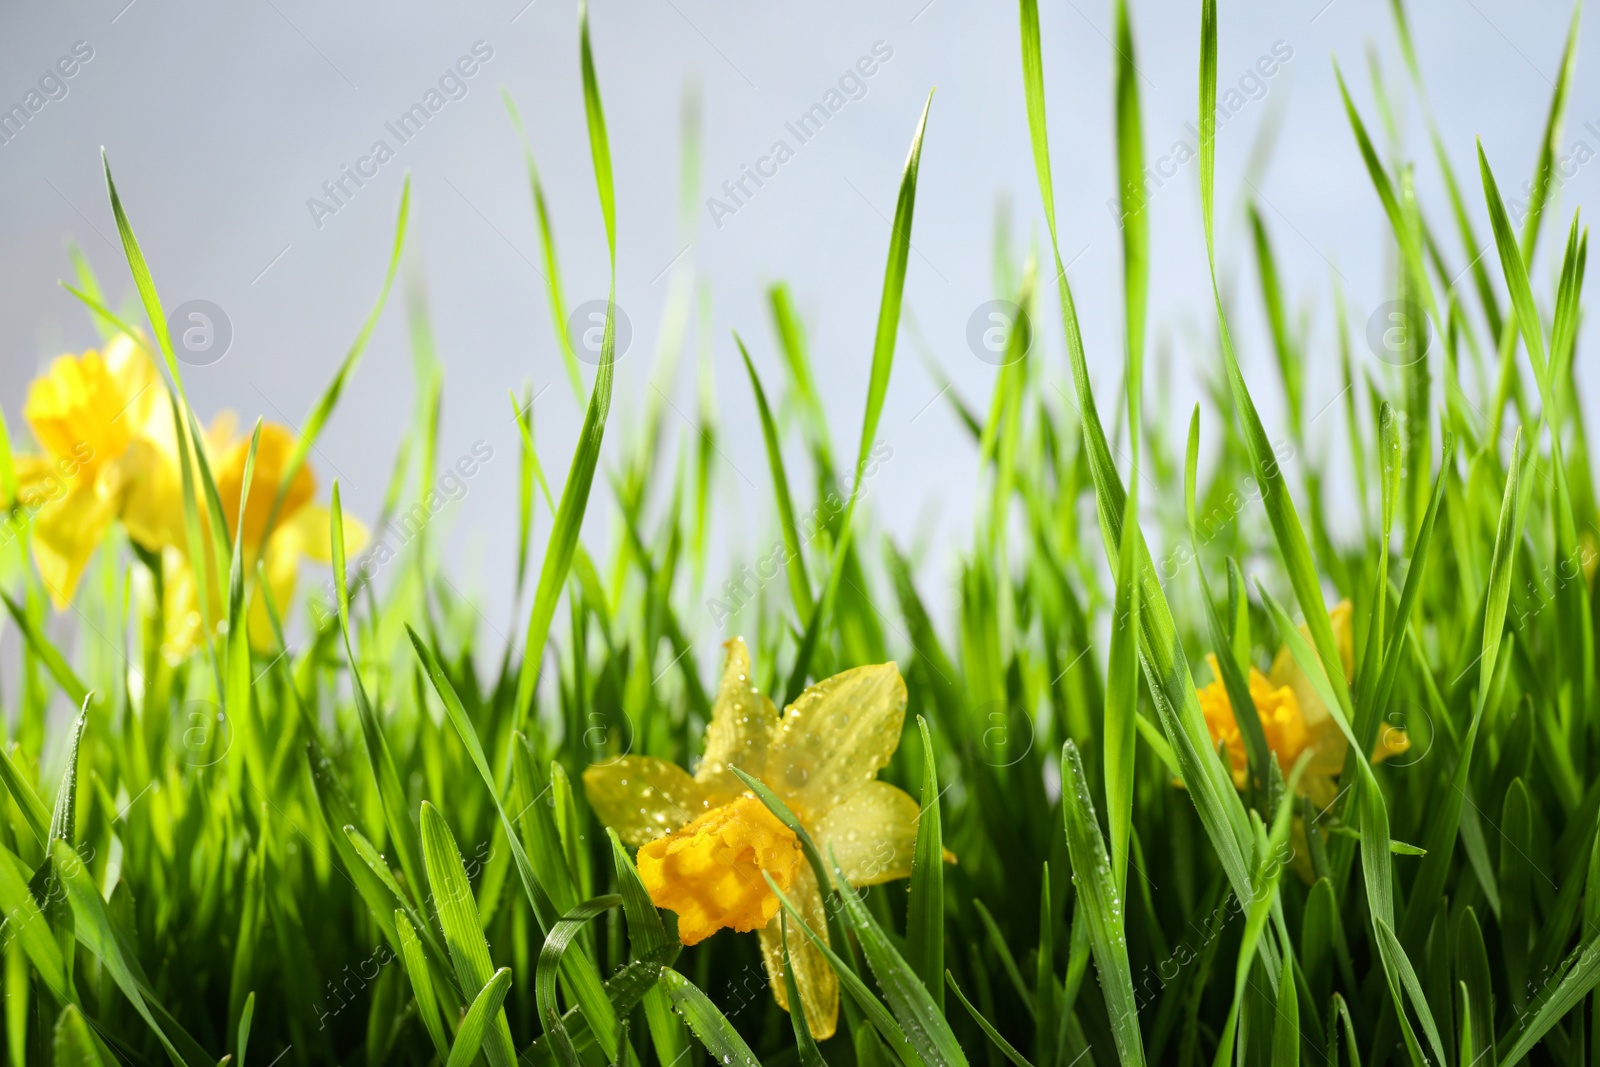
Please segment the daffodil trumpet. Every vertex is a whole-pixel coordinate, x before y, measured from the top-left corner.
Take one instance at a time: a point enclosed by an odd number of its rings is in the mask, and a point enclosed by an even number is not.
[[[904,721],[907,690],[895,663],[856,667],[808,687],[780,718],[771,699],[755,688],[747,646],[738,637],[726,643],[727,657],[705,736],[705,752],[694,773],[654,757],[627,755],[588,768],[583,776],[586,795],[599,818],[627,844],[638,848],[636,866],[653,903],[676,914],[681,943],[692,946],[722,929],[758,933],[765,965],[777,1003],[789,1009],[784,964],[780,891],[825,946],[828,938],[822,885],[805,855],[799,835],[749,785],[759,784],[851,886],[864,887],[910,876],[920,810],[912,796],[876,777],[897,749]],[[811,938],[789,943],[790,973],[814,1036],[824,1040],[836,1031],[839,997],[837,975]]]
[[[1253,667],[1248,671],[1248,691],[1270,755],[1276,757],[1280,769],[1291,767],[1304,756],[1310,757],[1298,789],[1323,811],[1338,796],[1338,779],[1350,744],[1312,681],[1285,646],[1278,650],[1268,675]],[[1215,656],[1207,655],[1215,680],[1197,691],[1213,745],[1223,748],[1237,789],[1247,788],[1249,774],[1247,749]],[[1343,600],[1328,613],[1345,678],[1353,677],[1352,606]],[[1403,729],[1384,729],[1371,758],[1376,763],[1409,750],[1409,738]]]

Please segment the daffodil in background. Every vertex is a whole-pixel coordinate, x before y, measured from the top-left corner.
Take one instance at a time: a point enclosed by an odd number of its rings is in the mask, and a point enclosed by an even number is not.
[[[91,557],[118,520],[131,540],[157,560],[162,580],[163,652],[174,662],[192,652],[204,637],[200,596],[221,597],[198,579],[184,525],[182,455],[168,392],[141,339],[118,333],[100,350],[60,356],[31,384],[23,413],[40,450],[16,457],[17,491],[14,504],[32,515],[31,544],[38,573],[57,611],[68,608]],[[204,451],[214,477],[230,540],[241,530],[245,573],[251,577],[250,638],[259,650],[275,645],[270,617],[255,578],[259,561],[275,606],[285,612],[294,593],[299,562],[304,555],[325,563],[331,559],[329,511],[313,502],[317,477],[308,462],[288,471],[295,444],[293,431],[273,423],[263,425],[249,499],[239,506],[251,436],[238,434],[236,417],[226,411],[214,420],[196,449]],[[345,549],[353,556],[368,537],[360,522],[345,517]],[[210,511],[199,508],[204,552],[211,553]],[[221,617],[222,604],[208,601],[213,619]],[[191,475],[199,485],[200,468],[191,460]]]
[[[31,383],[23,413],[41,451],[17,457],[18,503],[33,512],[32,548],[38,572],[57,610],[68,607],[90,558],[116,520],[121,520],[133,540],[154,554],[173,541],[182,521],[177,471],[161,441],[172,439],[171,415],[158,373],[139,340],[119,333],[101,349],[56,358],[47,372]]]
[[[910,876],[917,831],[919,804],[903,790],[876,779],[899,745],[907,691],[895,663],[854,668],[811,686],[779,717],[771,700],[755,688],[745,642],[728,641],[726,665],[706,733],[705,753],[694,775],[662,759],[628,755],[586,769],[583,782],[593,810],[628,844],[638,846],[638,873],[656,905],[677,912],[680,941],[689,946],[724,928],[759,933],[764,961],[778,1003],[789,1008],[783,977],[779,903],[763,876],[768,876],[794,901],[809,925],[827,941],[822,893],[794,835],[751,794],[729,768],[736,767],[761,781],[789,806],[825,857],[830,856],[853,887],[868,886]],[[821,1040],[836,1032],[839,996],[836,974],[806,938],[789,938],[794,977],[812,1032]]]
[[[259,562],[274,609],[284,615],[292,601],[302,556],[324,563],[331,561],[331,518],[328,508],[312,503],[318,486],[315,473],[308,461],[289,471],[296,440],[293,431],[277,423],[262,423],[248,498],[240,505],[251,434],[237,434],[237,420],[230,411],[220,414],[206,431],[207,446],[230,541],[237,537],[243,551],[243,572],[247,577],[250,598],[248,620],[250,643],[259,651],[270,650],[276,645],[270,614],[255,575]],[[352,556],[361,550],[368,538],[365,527],[347,513],[344,519],[345,552]]]
[[[1251,667],[1247,684],[1268,746],[1285,772],[1309,749],[1312,757],[1300,781],[1300,791],[1324,809],[1338,796],[1337,781],[1349,746],[1344,734],[1287,647],[1279,647],[1268,675]],[[1235,785],[1242,789],[1249,778],[1246,748],[1214,655],[1207,657],[1216,681],[1197,690],[1213,745],[1225,745]],[[1352,607],[1346,599],[1328,613],[1346,679],[1354,677]],[[1409,739],[1403,730],[1385,728],[1373,756],[1374,763],[1405,752],[1409,747]]]

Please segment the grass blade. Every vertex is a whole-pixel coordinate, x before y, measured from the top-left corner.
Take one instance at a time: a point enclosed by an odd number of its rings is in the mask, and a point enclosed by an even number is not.
[[[475,998],[467,1011],[450,1052],[446,1067],[469,1067],[476,1058],[489,1029],[491,1021],[498,1016],[512,981],[512,971],[502,966],[493,976]]]
[[[804,689],[823,624],[835,601],[852,537],[853,517],[884,405],[893,364],[906,272],[909,264],[910,244],[922,144],[933,96],[931,91],[916,128],[899,186],[877,322],[867,399],[852,483],[829,564],[829,575],[821,598],[810,615],[786,688],[785,705],[793,702]]]
[[[944,857],[937,768],[933,745],[926,721],[919,715],[917,721],[923,756],[923,781],[907,913],[906,959],[920,977],[940,1012],[945,1008],[943,993],[945,908],[944,903]]]
[[[1077,907],[1084,909],[1090,945],[1110,1021],[1119,1059],[1125,1067],[1140,1067],[1145,1061],[1124,931],[1124,910],[1101,834],[1076,746],[1070,740],[1064,746],[1061,764],[1063,808],[1068,849],[1072,862],[1073,880],[1078,892]]]

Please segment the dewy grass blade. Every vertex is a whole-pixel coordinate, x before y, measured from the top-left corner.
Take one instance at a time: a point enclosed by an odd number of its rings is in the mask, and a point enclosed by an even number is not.
[[[477,1057],[492,1021],[500,1011],[512,981],[512,973],[509,968],[501,967],[473,1000],[461,1023],[445,1067],[469,1067]]]
[[[1145,1061],[1124,930],[1125,917],[1121,899],[1103,841],[1076,746],[1069,740],[1064,747],[1061,759],[1062,804],[1067,842],[1077,892],[1076,907],[1085,909],[1089,941],[1120,1062],[1126,1067],[1140,1067]]]
[[[559,917],[524,848],[515,825],[505,810],[478,736],[457,693],[432,649],[407,625],[406,632],[425,673],[432,684],[485,787],[490,793],[522,884],[539,927],[548,930]],[[564,976],[572,986],[574,997],[605,1056],[614,1057],[618,1048],[617,1017],[606,995],[594,963],[580,947],[563,958]]]
[[[423,854],[432,903],[462,992],[466,997],[475,998],[493,980],[494,972],[472,890],[455,838],[438,809],[428,802],[423,802],[421,819]],[[493,1067],[512,1067],[517,1058],[504,1010],[494,1012],[494,1025],[485,1038],[485,1051]]]
[[[560,1067],[580,1067],[578,1052],[557,1008],[556,992],[557,976],[562,964],[562,957],[587,922],[610,909],[622,906],[623,898],[617,895],[606,895],[586,901],[559,919],[551,928],[540,953],[535,980],[535,999],[538,1012]]]
[[[772,881],[771,875],[763,874],[789,919],[807,936],[836,972],[842,990],[849,995],[905,1067],[925,1067],[919,1052],[893,1015],[847,963],[839,957],[822,937],[808,925],[803,915],[786,894]]]
[[[699,988],[678,972],[668,968],[662,972],[661,984],[690,1028],[700,1040],[715,1062],[731,1067],[760,1067],[761,1062],[726,1017]]]
[[[879,308],[866,405],[852,482],[829,565],[829,571],[824,590],[809,618],[786,688],[785,706],[797,698],[805,686],[817,642],[836,597],[852,539],[853,518],[884,405],[894,359],[906,273],[909,264],[910,244],[922,144],[932,100],[931,91],[916,128],[902,174],[895,210]]]
[[[923,756],[923,782],[907,909],[906,956],[939,1009],[944,1011],[944,932],[945,926],[943,837],[939,802],[940,794],[935,754],[927,722],[919,715],[917,721]]]
[[[1230,776],[1215,754],[1164,592],[1156,578],[1153,562],[1146,556],[1139,562],[1142,576],[1140,654],[1161,723],[1185,785],[1234,891],[1242,898],[1250,892],[1250,867],[1246,857],[1253,846],[1245,812]],[[1094,401],[1080,329],[1068,279],[1060,257],[1050,169],[1036,0],[1020,0],[1024,86],[1035,167],[1052,245],[1064,326],[1080,416],[1083,444],[1096,495],[1098,517],[1108,560],[1115,562],[1127,502]],[[1279,965],[1275,951],[1264,945],[1265,960],[1275,980]]]
[[[833,872],[839,889],[838,896],[849,924],[856,936],[876,980],[911,1045],[927,1067],[967,1067],[967,1060],[943,1013],[919,975],[896,949],[835,861]]]
[[[779,928],[782,953],[783,976],[791,1021],[795,1036],[801,1067],[826,1067],[826,1063],[811,1032],[800,993],[794,977],[787,934],[787,915],[782,915]]]
[[[450,1056],[450,1042],[443,1025],[427,956],[415,928],[403,910],[396,909],[394,919],[402,960],[412,986],[418,1014],[441,1060]]]

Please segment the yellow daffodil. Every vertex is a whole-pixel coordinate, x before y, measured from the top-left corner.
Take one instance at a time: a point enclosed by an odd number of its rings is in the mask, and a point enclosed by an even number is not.
[[[1300,791],[1323,809],[1337,796],[1336,778],[1341,772],[1349,744],[1313,685],[1285,646],[1277,652],[1269,676],[1252,667],[1247,682],[1268,747],[1285,773],[1309,749],[1311,759],[1301,779]],[[1225,745],[1236,786],[1243,789],[1248,778],[1246,749],[1214,656],[1207,657],[1216,680],[1197,691],[1213,744]],[[1352,606],[1343,600],[1329,614],[1346,680],[1353,676]],[[1385,728],[1372,758],[1378,762],[1408,750],[1410,741],[1402,729]],[[1300,631],[1309,639],[1309,632],[1302,626]]]
[[[300,559],[304,555],[320,562],[331,562],[331,519],[329,510],[312,502],[317,487],[315,474],[309,463],[302,463],[288,481],[271,530],[267,528],[274,502],[285,482],[297,437],[286,427],[273,423],[262,424],[248,498],[241,504],[244,475],[252,435],[234,436],[235,420],[231,413],[222,413],[206,433],[214,453],[211,463],[230,539],[238,537],[242,546],[244,573],[254,577],[259,560],[275,610],[286,614],[294,592]],[[270,650],[276,644],[266,603],[261,597],[255,578],[251,576],[248,624],[251,644],[259,650]],[[344,518],[344,547],[348,556],[359,552],[368,539],[365,527],[347,513]]]
[[[69,603],[88,561],[114,520],[121,519],[132,539],[155,553],[172,542],[181,520],[177,470],[160,442],[171,437],[171,417],[156,368],[137,340],[119,334],[102,349],[56,358],[46,373],[32,382],[22,413],[42,451],[18,457],[18,503],[35,514],[32,542],[37,569],[58,611]]]
[[[779,717],[771,700],[753,686],[749,654],[741,639],[728,641],[726,665],[707,729],[704,755],[694,775],[662,759],[629,755],[585,770],[585,794],[602,821],[638,850],[638,873],[656,905],[678,913],[680,939],[689,946],[725,927],[759,934],[764,961],[778,1003],[788,1009],[782,966],[779,902],[762,875],[769,875],[825,940],[826,920],[820,888],[794,834],[768,811],[729,769],[732,765],[760,780],[789,806],[825,857],[832,856],[852,886],[867,886],[910,876],[920,806],[909,794],[876,778],[899,744],[906,702],[906,687],[894,663],[854,668],[810,687]],[[819,1040],[835,1033],[838,1008],[838,979],[822,955],[803,937],[788,938],[795,980],[812,1031]]]

